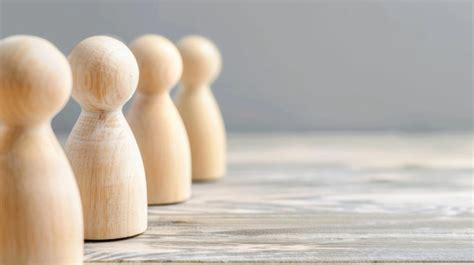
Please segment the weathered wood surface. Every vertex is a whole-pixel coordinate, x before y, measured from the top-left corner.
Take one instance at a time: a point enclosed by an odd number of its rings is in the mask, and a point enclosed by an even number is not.
[[[149,229],[142,235],[125,240],[97,243],[86,243],[85,258],[88,264],[114,264],[122,262],[156,264],[164,262],[189,263],[203,262],[232,263],[283,263],[288,262],[311,263],[367,262],[473,262],[474,249],[473,172],[473,136],[469,134],[447,135],[393,135],[361,134],[305,135],[231,135],[229,145],[229,171],[226,177],[217,182],[193,184],[193,198],[184,204],[149,207]]]

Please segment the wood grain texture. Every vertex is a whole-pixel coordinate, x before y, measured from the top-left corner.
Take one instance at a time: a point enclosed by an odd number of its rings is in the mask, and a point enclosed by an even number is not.
[[[86,39],[77,44],[68,56],[73,76],[73,97],[81,106],[81,113],[68,138],[65,148],[66,154],[74,171],[80,191],[84,215],[84,238],[91,240],[105,240],[130,237],[146,231],[147,225],[147,200],[145,171],[139,148],[134,136],[122,112],[122,107],[135,91],[138,80],[139,72],[137,63],[132,53],[126,45],[115,39],[104,36],[95,36]]]
[[[472,170],[473,136],[469,134],[447,135],[414,135],[340,134],[308,135],[231,135],[229,139],[229,171],[227,177],[218,182],[194,184],[192,199],[183,204],[149,207],[149,229],[144,234],[127,240],[101,243],[86,243],[86,264],[114,264],[124,261],[131,264],[190,263],[269,264],[292,263],[355,263],[426,262],[473,262],[473,201],[472,197],[473,179]]]

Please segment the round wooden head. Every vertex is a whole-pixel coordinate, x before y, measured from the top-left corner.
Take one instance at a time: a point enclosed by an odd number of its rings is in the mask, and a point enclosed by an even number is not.
[[[183,68],[182,81],[185,86],[199,86],[211,83],[216,79],[221,69],[221,56],[216,46],[209,40],[200,36],[188,36],[179,41],[177,45],[183,60]]]
[[[12,126],[27,126],[32,125],[50,120],[65,104],[70,96],[72,80],[70,67],[64,55],[51,43],[41,38],[32,36],[20,35],[6,38],[0,41],[0,120],[6,124]]]
[[[91,111],[110,111],[120,109],[133,94],[137,86],[139,74],[138,66],[134,56],[125,44],[113,38],[105,36],[94,36],[84,40],[74,47],[68,57],[71,66],[73,78],[73,98],[85,109]]]
[[[183,68],[180,53],[173,43],[164,37],[150,34],[142,36],[135,40],[130,44],[130,48],[135,56],[139,66],[140,72],[140,76],[138,86],[138,91],[142,93],[147,93],[168,92],[170,88],[176,84],[181,76]]]

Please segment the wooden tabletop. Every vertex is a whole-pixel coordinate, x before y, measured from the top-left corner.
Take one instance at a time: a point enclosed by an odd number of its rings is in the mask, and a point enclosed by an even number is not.
[[[149,207],[149,228],[144,234],[130,239],[100,243],[88,242],[85,247],[85,264],[113,264],[127,262],[134,264],[184,263],[316,263],[377,262],[383,263],[404,262],[474,262],[473,134],[370,134],[328,133],[291,135],[245,134],[229,136],[228,176],[218,182],[194,184],[192,199],[182,204]]]

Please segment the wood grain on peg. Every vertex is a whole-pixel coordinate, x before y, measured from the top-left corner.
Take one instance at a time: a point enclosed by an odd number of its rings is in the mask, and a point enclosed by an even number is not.
[[[188,135],[191,148],[192,160],[192,180],[199,181],[214,180],[223,177],[226,172],[226,136],[224,124],[218,105],[210,88],[211,83],[215,80],[221,69],[221,57],[217,48],[211,41],[199,36],[188,36],[180,41],[177,45],[183,60],[183,72],[181,82],[182,86],[177,96],[176,103],[185,125]]]
[[[70,165],[51,128],[50,122],[52,118],[65,104],[70,96],[72,80],[70,68],[66,59],[59,50],[46,40],[31,36],[13,36],[0,41],[0,119],[2,124],[0,128],[0,264],[82,264],[83,254],[83,224],[81,204],[78,188]]]
[[[148,204],[166,204],[180,202],[189,198],[191,194],[191,157],[188,137],[182,120],[169,94],[170,89],[178,82],[182,72],[182,62],[179,52],[172,42],[165,38],[157,35],[145,35],[132,42],[130,47],[138,62],[140,73],[137,95],[127,116],[129,122],[139,145],[144,162],[147,179]]]
[[[91,240],[105,240],[129,237],[145,232],[147,225],[147,204],[145,171],[139,149],[131,130],[122,113],[122,107],[135,91],[138,80],[139,72],[137,63],[133,55],[126,45],[115,39],[103,36],[96,36],[81,41],[68,56],[73,75],[73,98],[82,106],[82,112],[70,135],[66,144],[66,154],[70,160],[78,181],[84,212],[85,238]]]

